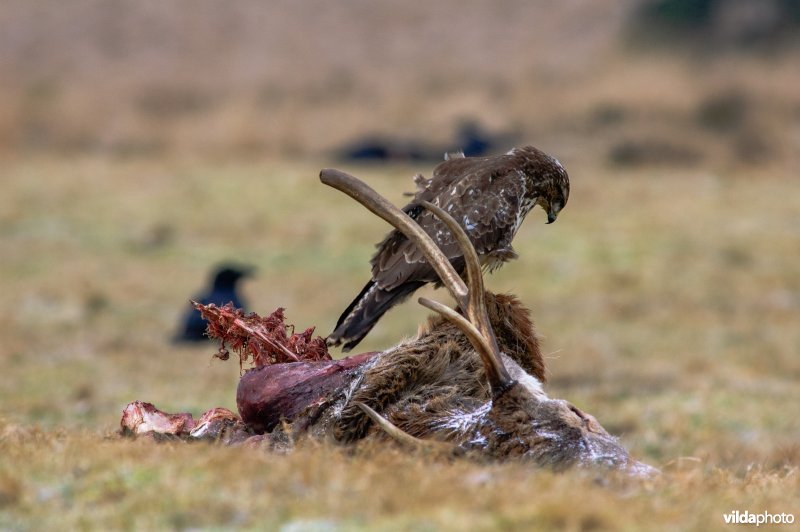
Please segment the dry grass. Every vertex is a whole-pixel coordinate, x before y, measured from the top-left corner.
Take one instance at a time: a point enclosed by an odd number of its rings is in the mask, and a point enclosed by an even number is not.
[[[78,0],[71,2],[9,0],[0,7],[0,287],[0,529],[238,528],[300,530],[405,529],[721,529],[725,511],[799,512],[800,428],[795,410],[800,401],[800,263],[797,259],[800,212],[796,181],[800,152],[798,47],[773,50],[769,55],[726,53],[689,57],[623,47],[621,34],[635,2],[509,2],[501,10],[489,2],[384,3],[350,0],[330,9],[310,0],[273,5],[257,2]],[[214,264],[227,258],[258,265],[259,276],[244,287],[252,308],[264,314],[285,305],[289,321],[328,333],[339,313],[366,280],[368,256],[387,228],[315,178],[331,149],[371,131],[442,145],[462,117],[477,118],[492,131],[509,132],[558,156],[571,172],[573,195],[558,223],[544,227],[541,213],[533,212],[514,243],[522,258],[488,279],[490,289],[515,292],[531,307],[549,355],[550,392],[593,414],[639,458],[665,470],[665,479],[645,484],[575,472],[557,476],[518,464],[445,463],[388,449],[363,448],[353,452],[312,444],[287,457],[258,450],[120,440],[113,436],[124,404],[140,398],[169,411],[200,412],[214,406],[233,408],[239,365],[210,359],[214,349],[175,347],[168,342],[187,299],[199,289]],[[379,350],[414,332],[426,313],[411,302],[389,314],[360,347]],[[430,175],[430,164],[411,167],[347,167],[398,203],[417,170]]]
[[[797,472],[764,472],[756,469],[742,476],[696,464],[675,471],[658,483],[640,485],[621,478],[599,480],[580,471],[558,476],[519,464],[477,465],[464,462],[442,463],[385,449],[362,449],[351,455],[330,447],[311,446],[288,456],[271,455],[258,450],[218,448],[201,445],[153,445],[147,442],[104,441],[87,434],[54,435],[4,426],[3,455],[8,459],[25,464],[26,477],[2,472],[0,492],[6,511],[0,524],[44,528],[127,528],[148,529],[245,528],[267,530],[390,530],[627,529],[721,529],[722,513],[738,508],[784,510],[796,504]]]
[[[516,239],[521,259],[488,279],[491,289],[517,292],[531,307],[550,354],[551,392],[594,414],[640,458],[668,472],[664,480],[644,485],[579,473],[554,475],[517,464],[442,463],[388,449],[362,449],[352,455],[324,446],[308,446],[287,457],[259,450],[123,441],[112,437],[123,405],[135,399],[147,400],[166,410],[198,413],[213,406],[233,407],[238,365],[210,360],[213,348],[176,348],[167,342],[186,299],[202,284],[212,263],[230,257],[259,265],[259,276],[245,286],[252,308],[265,313],[282,304],[298,327],[316,323],[323,335],[364,280],[367,257],[386,228],[343,197],[320,186],[315,174],[329,162],[224,164],[188,160],[53,159],[6,160],[0,214],[0,278],[7,303],[0,312],[0,416],[0,526],[19,528],[170,528],[223,527],[307,529],[692,528],[723,528],[722,514],[732,509],[797,513],[799,430],[791,405],[798,404],[800,284],[795,254],[800,208],[791,178],[645,170],[621,174],[570,164],[574,193],[563,216],[551,227],[534,211]],[[365,350],[386,346],[413,332],[426,313],[411,302],[387,316],[363,346]],[[361,168],[354,171],[398,203],[416,168]]]

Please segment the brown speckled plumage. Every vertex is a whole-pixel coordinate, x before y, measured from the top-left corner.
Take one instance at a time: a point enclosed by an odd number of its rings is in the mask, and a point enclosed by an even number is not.
[[[554,221],[567,202],[569,194],[569,181],[567,173],[558,161],[533,146],[514,149],[503,155],[491,157],[451,158],[435,167],[431,180],[416,177],[417,190],[413,200],[403,208],[433,239],[459,272],[463,272],[464,264],[461,252],[452,235],[441,220],[420,206],[422,201],[428,201],[448,212],[465,229],[485,268],[490,271],[517,256],[510,244],[528,212],[537,204],[547,212],[549,222]],[[371,260],[372,278],[341,316],[335,329],[327,339],[330,345],[345,344],[345,352],[358,344],[385,312],[426,283],[438,283],[438,277],[419,249],[397,230],[392,230],[378,246],[378,250]]]

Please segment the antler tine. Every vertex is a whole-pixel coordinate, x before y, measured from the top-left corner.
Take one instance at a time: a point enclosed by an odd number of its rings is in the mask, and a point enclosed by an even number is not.
[[[385,432],[391,437],[398,442],[417,449],[438,452],[443,452],[447,454],[458,454],[460,449],[456,446],[448,443],[434,440],[427,440],[418,438],[407,433],[402,430],[364,403],[356,402],[355,404]]]
[[[323,169],[320,173],[321,182],[345,193],[360,203],[372,212],[389,223],[400,231],[421,249],[429,263],[433,266],[443,283],[463,309],[467,306],[469,292],[466,285],[450,263],[448,259],[422,228],[407,215],[358,178],[336,169]]]
[[[448,227],[461,248],[465,260],[468,288],[468,301],[461,308],[467,313],[468,320],[451,309],[435,301],[424,298],[419,299],[419,303],[441,314],[460,328],[478,352],[484,364],[490,385],[495,396],[500,395],[514,383],[499,356],[500,351],[486,310],[482,271],[476,251],[464,229],[446,211],[435,205],[425,201],[421,204],[433,213]]]

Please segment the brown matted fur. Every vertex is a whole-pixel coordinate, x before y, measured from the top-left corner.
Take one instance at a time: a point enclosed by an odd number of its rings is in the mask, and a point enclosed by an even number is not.
[[[341,441],[351,441],[364,437],[371,426],[372,422],[356,404],[363,403],[384,414],[394,423],[413,435],[428,434],[442,416],[476,407],[491,398],[486,379],[484,366],[469,341],[456,326],[441,316],[431,316],[416,338],[382,354],[379,360],[365,372],[360,384],[350,397],[334,428],[334,437]],[[500,351],[541,382],[545,381],[545,366],[538,339],[529,311],[515,295],[497,294],[486,291],[485,298],[488,316],[496,335]]]

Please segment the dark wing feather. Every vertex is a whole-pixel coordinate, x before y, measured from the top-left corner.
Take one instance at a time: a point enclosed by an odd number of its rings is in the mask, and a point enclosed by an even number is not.
[[[436,167],[433,177],[427,187],[417,193],[413,201],[403,208],[437,243],[445,254],[459,270],[463,267],[460,248],[442,221],[418,205],[422,200],[429,201],[441,207],[448,212],[465,228],[479,256],[510,245],[518,224],[520,204],[525,193],[525,178],[511,163],[510,157],[466,158],[449,160]],[[374,281],[382,288],[388,290],[393,289],[408,281],[434,282],[438,280],[434,271],[428,264],[421,252],[400,233],[394,230],[378,246],[378,250],[371,262]]]

